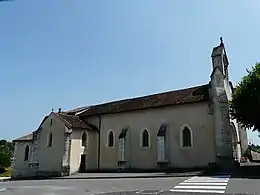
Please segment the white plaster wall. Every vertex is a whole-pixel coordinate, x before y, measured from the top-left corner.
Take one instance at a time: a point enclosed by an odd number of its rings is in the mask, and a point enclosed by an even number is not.
[[[215,155],[214,148],[215,142],[214,121],[214,117],[208,114],[208,102],[199,103],[175,106],[131,112],[107,115],[102,116],[101,131],[101,169],[117,169],[118,157],[118,144],[119,140],[118,137],[122,129],[129,126],[126,148],[126,153],[131,154],[126,156],[129,163],[129,168],[148,169],[157,169],[157,146],[156,142],[157,138],[157,133],[161,124],[166,122],[168,125],[168,143],[167,148],[169,156],[170,165],[173,167],[186,167],[207,166],[209,162],[215,162]],[[185,123],[191,128],[193,135],[193,142],[194,144],[192,148],[182,148],[180,145],[180,130]],[[150,135],[150,148],[140,148],[140,133],[144,128],[148,128]],[[112,129],[115,133],[115,147],[107,148],[107,132]]]
[[[82,146],[81,136],[82,136],[83,131],[77,130],[73,130],[71,136],[71,144],[70,161],[70,171],[71,173],[75,173],[75,172],[79,171],[80,163],[81,159],[81,155],[85,152],[86,148]],[[86,131],[87,135],[87,140],[88,138],[88,134]]]
[[[47,172],[45,173],[55,172],[57,173],[61,171],[63,159],[64,147],[64,136],[65,126],[64,122],[60,119],[53,113],[44,121],[44,122],[41,127],[40,139],[39,158],[39,172]],[[53,140],[52,147],[47,147],[48,136],[51,131],[52,133]],[[52,125],[50,125],[50,121],[52,118]]]

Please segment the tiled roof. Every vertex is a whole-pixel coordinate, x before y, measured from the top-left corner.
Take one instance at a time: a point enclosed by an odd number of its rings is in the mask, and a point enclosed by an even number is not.
[[[82,129],[96,130],[97,129],[93,129],[93,126],[87,123],[86,123],[79,118],[78,116],[70,115],[63,113],[54,113],[58,116],[68,124],[71,128]]]
[[[79,118],[78,116],[68,115],[64,113],[53,113],[55,114],[63,120],[70,128],[81,129],[89,129],[87,130],[97,131],[97,129],[94,125],[86,123],[80,119]],[[32,132],[32,133],[16,139],[12,141],[16,142],[20,142],[33,141],[33,134],[40,130],[40,129],[41,124],[38,129],[37,130]],[[48,117],[46,115],[41,123],[42,124]]]
[[[33,133],[31,133],[29,134],[24,136],[16,139],[12,141],[15,142],[28,142],[33,140]]]
[[[54,113],[58,116],[68,124],[71,128],[82,129],[97,130],[97,128],[91,124],[87,123],[82,120],[78,116],[72,115],[78,112],[84,111],[80,116],[87,116],[103,114],[107,114],[118,113],[122,112],[139,110],[143,109],[160,107],[167,106],[184,104],[195,103],[209,100],[209,84],[205,84],[207,85],[202,85],[194,87],[173,91],[150,95],[142,97],[135,98],[122,100],[91,106],[86,106],[59,113]],[[33,141],[33,133],[27,135],[14,140],[14,142],[29,141]],[[48,116],[45,116],[41,124],[46,120]]]
[[[202,85],[194,87],[173,91],[150,95],[142,97],[135,98],[116,101],[97,105],[92,106],[87,110],[80,114],[80,116],[87,116],[103,114],[108,114],[124,112],[128,111],[132,111],[150,108],[162,107],[167,106],[184,104],[195,103],[203,101],[209,101],[209,84],[205,84],[207,85]]]

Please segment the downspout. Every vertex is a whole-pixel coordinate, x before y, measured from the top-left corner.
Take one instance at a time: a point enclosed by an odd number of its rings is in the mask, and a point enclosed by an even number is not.
[[[101,135],[100,137],[101,133],[101,116],[98,116],[99,120],[98,131],[98,160],[97,158],[98,163],[97,161],[98,167],[97,166],[99,172],[100,168],[100,139]]]

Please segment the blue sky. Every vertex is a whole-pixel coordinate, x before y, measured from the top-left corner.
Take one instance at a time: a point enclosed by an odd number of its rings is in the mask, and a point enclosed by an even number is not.
[[[219,44],[219,37],[223,36],[230,62],[230,78],[235,84],[246,72],[246,68],[250,68],[255,62],[259,60],[260,30],[259,22],[260,16],[259,12],[260,4],[259,0],[246,1],[242,0],[220,0],[216,1],[202,0],[193,1],[173,0],[130,0],[126,1],[118,0],[76,0],[72,1],[56,0],[15,0],[0,3],[0,22],[1,28],[0,35],[0,115],[1,123],[0,138],[12,139],[35,130],[44,116],[50,112],[53,107],[57,111],[59,107],[66,109],[113,100],[149,94],[207,83],[212,69],[210,54],[213,47]],[[254,143],[260,143],[256,134],[249,133]]]

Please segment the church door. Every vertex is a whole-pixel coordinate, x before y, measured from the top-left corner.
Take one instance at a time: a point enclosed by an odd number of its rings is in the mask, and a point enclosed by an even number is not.
[[[86,168],[86,154],[82,154],[81,157],[80,165],[79,172],[85,172]]]

